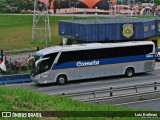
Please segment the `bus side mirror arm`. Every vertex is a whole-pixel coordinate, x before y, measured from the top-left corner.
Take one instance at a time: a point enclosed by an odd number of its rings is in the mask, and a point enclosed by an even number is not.
[[[39,62],[40,64],[40,62],[48,59],[50,58],[41,58],[43,59],[39,59],[39,60],[35,62],[35,66],[36,68]]]
[[[28,62],[33,59],[34,59],[35,62],[35,60],[34,57],[32,57],[28,59],[27,62]]]

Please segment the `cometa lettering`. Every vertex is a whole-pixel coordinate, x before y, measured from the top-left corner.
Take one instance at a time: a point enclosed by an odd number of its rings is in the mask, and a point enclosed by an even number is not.
[[[91,62],[84,62],[78,61],[76,65],[79,67],[88,66],[94,66],[99,65],[99,61],[95,61],[95,60]]]

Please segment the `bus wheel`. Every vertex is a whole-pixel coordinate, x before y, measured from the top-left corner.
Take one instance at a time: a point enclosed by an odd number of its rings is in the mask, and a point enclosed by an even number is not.
[[[132,68],[127,68],[125,72],[125,74],[128,78],[129,77],[133,76],[134,72],[134,69]]]
[[[57,83],[60,85],[62,85],[66,83],[67,79],[65,75],[59,75],[57,78]]]

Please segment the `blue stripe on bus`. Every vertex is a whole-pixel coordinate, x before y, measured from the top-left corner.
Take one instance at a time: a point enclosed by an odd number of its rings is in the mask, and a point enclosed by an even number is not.
[[[89,60],[82,60],[79,62],[93,62],[95,60],[95,61],[99,61],[99,62],[98,66],[99,65],[115,64],[120,63],[133,62],[140,61],[151,60],[155,60],[155,55],[153,54],[149,54],[153,57],[146,57],[146,55],[132,56],[125,57],[111,58],[99,59]],[[78,62],[80,61],[73,61],[71,62],[67,62],[62,64],[56,65],[53,66],[52,70],[60,69],[71,68],[75,68],[79,66],[77,66],[77,62]],[[88,66],[95,66],[93,65],[85,65]]]

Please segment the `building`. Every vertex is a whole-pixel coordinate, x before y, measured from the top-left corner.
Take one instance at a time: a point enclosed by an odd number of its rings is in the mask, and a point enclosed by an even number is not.
[[[85,42],[111,42],[109,41],[116,42],[124,41],[139,40],[144,40],[148,39],[153,36],[158,35],[156,36],[160,35],[160,19],[144,18],[108,18],[98,19],[98,21],[95,17],[95,19],[75,20],[63,20],[59,21],[59,35],[62,36],[74,36],[76,39],[77,40]],[[160,46],[160,41],[154,38],[153,40]]]

